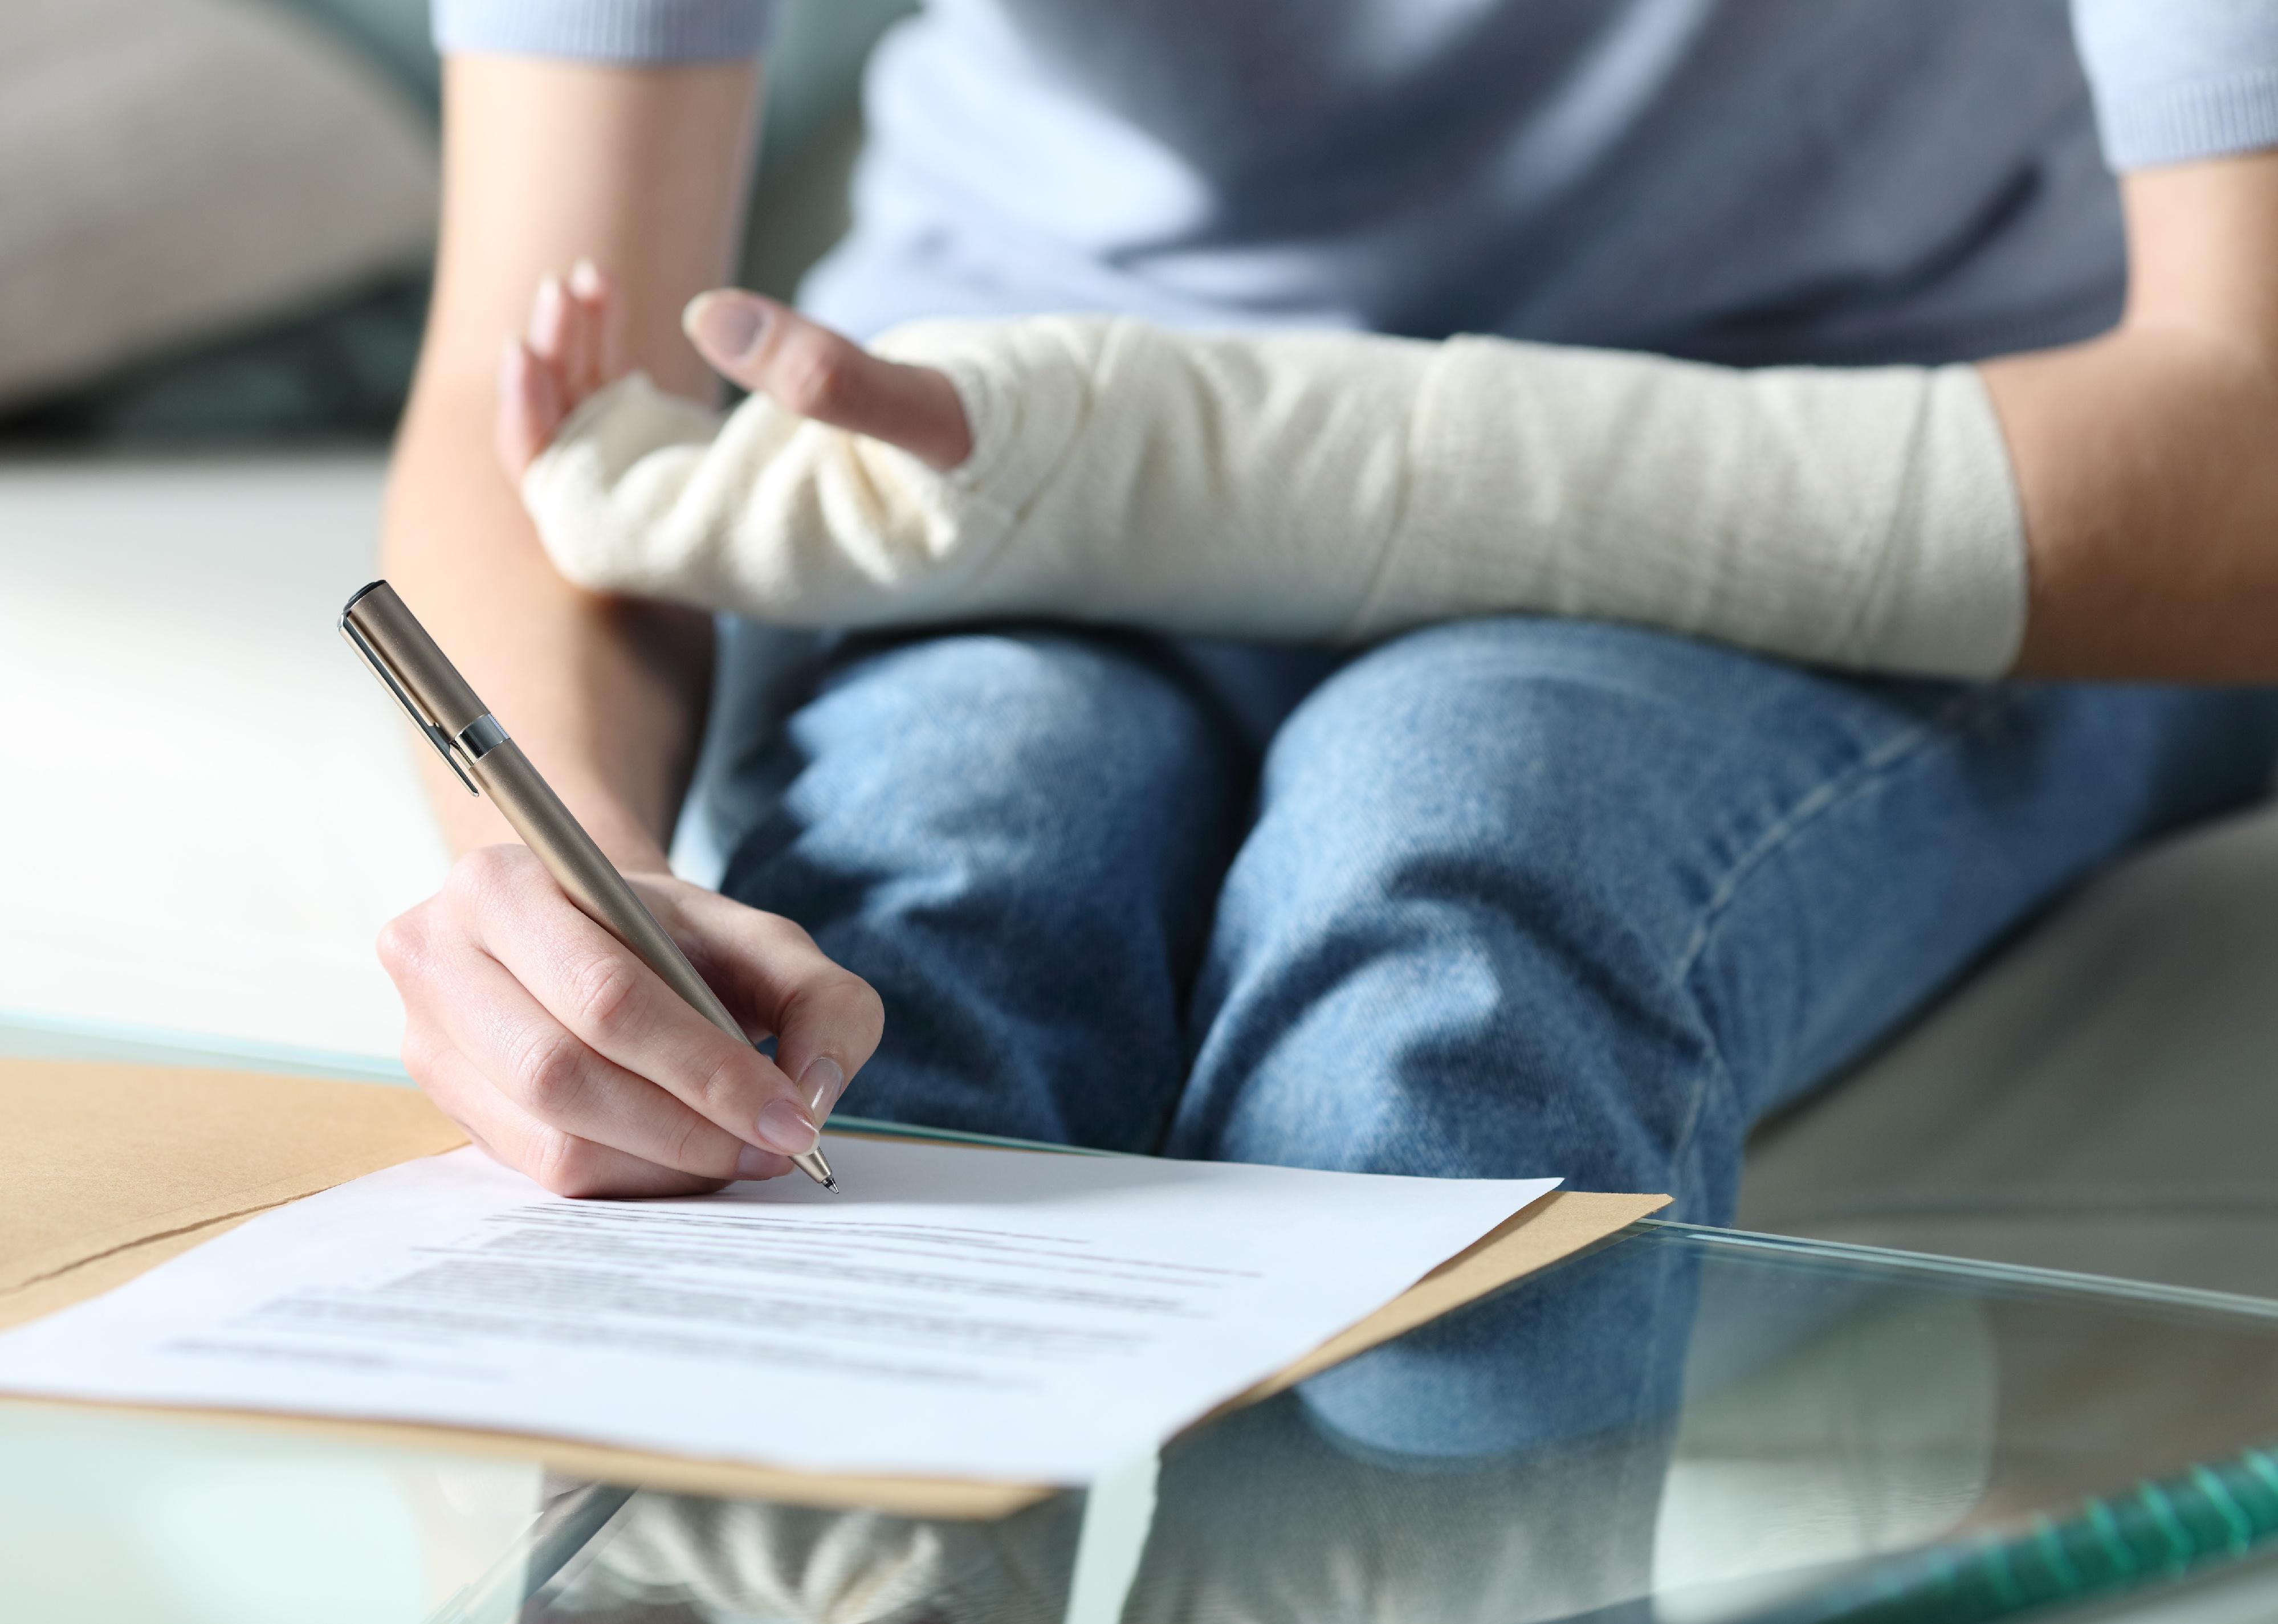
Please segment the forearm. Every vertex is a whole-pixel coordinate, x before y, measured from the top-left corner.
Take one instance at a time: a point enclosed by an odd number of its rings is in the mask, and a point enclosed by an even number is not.
[[[2129,311],[2118,330],[2087,345],[1989,362],[1983,370],[2012,453],[2030,549],[2030,615],[2018,670],[2022,675],[2253,682],[2278,681],[2278,154],[2133,177],[2128,186],[2133,258]]]
[[[2016,671],[2028,676],[2253,682],[2278,680],[2278,365],[2200,332],[2127,331],[2074,349],[1992,362],[1984,370],[2011,446],[2030,542],[2030,618]]]
[[[489,450],[493,392],[487,377],[422,381],[399,439],[384,529],[382,568],[604,849],[624,867],[659,868],[691,767],[710,666],[711,623],[702,614],[603,598],[569,585],[551,566]],[[471,797],[424,748],[419,753],[440,825],[455,850],[515,838],[489,802]]]
[[[627,866],[659,865],[690,770],[709,675],[711,625],[701,614],[611,599],[569,585],[550,565],[493,451],[500,346],[522,325],[540,280],[588,257],[608,269],[630,316],[626,349],[637,362],[692,394],[709,389],[708,374],[678,332],[680,305],[724,274],[738,236],[757,101],[757,65],[743,62],[638,71],[515,58],[454,57],[445,65],[445,198],[435,297],[414,393],[397,446],[384,529],[383,560],[391,578],[608,852]],[[510,838],[502,820],[427,762],[446,835],[460,849]]]

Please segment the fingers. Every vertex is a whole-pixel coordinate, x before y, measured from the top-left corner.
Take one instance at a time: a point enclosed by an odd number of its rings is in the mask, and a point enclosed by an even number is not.
[[[777,302],[741,290],[727,289],[701,294],[684,311],[683,326],[704,358],[727,378],[804,416],[891,444],[943,471],[960,465],[972,452],[971,431],[960,399],[947,376],[935,369],[898,363],[876,356]]]
[[[560,382],[568,410],[624,373],[624,311],[615,284],[590,260],[580,259],[565,280],[550,276],[542,280],[533,303],[526,339],[532,353],[553,368]]]
[[[551,366],[536,357],[522,339],[508,338],[501,352],[498,381],[499,407],[494,438],[496,452],[509,479],[518,486],[530,465],[553,439],[568,411],[558,376]]]
[[[492,1158],[524,1172],[554,1193],[566,1196],[634,1198],[705,1193],[720,1187],[722,1180],[656,1163],[613,1147],[552,1128],[516,1107],[463,1056],[447,1047],[418,1052],[407,1043],[406,1060],[423,1089]]]
[[[554,1088],[537,1112],[549,1122],[562,1122],[578,1090],[590,1088],[615,1098],[625,1088],[616,1071],[646,1080],[737,1140],[788,1155],[813,1148],[817,1126],[776,1064],[744,1041],[714,1027],[633,954],[570,903],[525,848],[507,845],[462,861],[452,882],[462,896],[471,937],[581,1047],[523,1059],[520,1083],[527,1090],[550,1080]],[[587,1052],[611,1068],[600,1071]]]
[[[552,369],[562,385],[565,398],[572,406],[588,392],[584,382],[589,370],[588,353],[592,348],[590,324],[585,307],[570,297],[562,280],[550,274],[542,279],[534,300],[527,328],[527,341],[532,353]]]
[[[588,259],[580,259],[573,267],[567,284],[568,294],[583,316],[590,334],[586,344],[587,370],[582,383],[586,394],[615,381],[628,370],[625,356],[625,311],[615,281]]]
[[[622,376],[625,369],[624,310],[615,283],[589,260],[579,260],[565,280],[548,275],[539,286],[524,334],[508,339],[501,355],[499,379],[499,410],[495,435],[498,454],[510,478],[518,484],[531,461],[548,446],[568,416],[590,395]]]
[[[525,848],[503,846],[462,859],[441,894],[392,923],[380,940],[381,958],[403,996],[408,1018],[404,1058],[416,1080],[490,1153],[562,1193],[665,1193],[714,1187],[730,1178],[778,1177],[791,1166],[781,1152],[754,1142],[760,1117],[772,1106],[776,1127],[789,1112],[794,1130],[777,1136],[802,1149],[814,1143],[812,1122],[771,1062],[707,1025],[635,960],[638,979],[693,1025],[652,1020],[661,1038],[645,1038],[640,1021],[618,1022],[608,1011],[623,1001],[606,990],[615,972],[575,972],[578,961],[628,956],[570,903]],[[578,1022],[597,1016],[610,1054],[576,1030]],[[709,1115],[682,1094],[700,1093],[716,1107]],[[752,1090],[739,1104],[733,1084]],[[568,968],[570,993],[556,984]]]
[[[808,934],[791,921],[752,909],[713,892],[677,888],[672,896],[652,897],[651,905],[685,943],[699,970],[733,1010],[747,1010],[776,1038],[776,1064],[796,1085],[801,1100],[818,1124],[827,1117],[850,1080],[875,1051],[883,1033],[884,1007],[868,983],[825,957]]]
[[[665,1092],[594,1051],[561,1024],[495,959],[466,943],[438,953],[431,973],[449,995],[441,998],[421,1041],[469,1065],[493,1083],[493,1091],[535,1126],[619,1150],[644,1163],[718,1182],[751,1174],[740,1170],[739,1154],[747,1145]]]

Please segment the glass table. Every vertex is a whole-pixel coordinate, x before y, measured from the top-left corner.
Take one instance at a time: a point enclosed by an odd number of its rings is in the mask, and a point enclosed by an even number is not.
[[[84,1621],[670,1624],[736,1620],[891,1620],[897,1624],[1153,1624],[1158,1620],[1604,1621],[1628,1624],[1952,1624],[2020,1616],[2208,1624],[2277,1618],[2278,1450],[2277,1302],[1650,1222],[1265,1403],[1221,1417],[1104,1481],[995,1522],[936,1521],[561,1481],[533,1463],[357,1448],[287,1430],[0,1402],[0,1619]],[[245,1056],[1,1026],[0,1052],[236,1064]],[[322,1059],[267,1055],[265,1068],[323,1071]]]

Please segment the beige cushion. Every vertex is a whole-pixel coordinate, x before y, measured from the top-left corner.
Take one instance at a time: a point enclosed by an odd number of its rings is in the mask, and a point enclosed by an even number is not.
[[[433,146],[417,114],[310,26],[257,0],[4,0],[0,20],[0,402],[13,401],[89,377],[136,357],[225,331],[423,260],[432,240],[437,196]]]

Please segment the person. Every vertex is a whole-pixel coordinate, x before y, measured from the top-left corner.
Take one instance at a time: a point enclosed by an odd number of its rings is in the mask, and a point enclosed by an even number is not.
[[[2142,839],[2258,795],[2278,747],[2267,621],[2278,572],[2278,8],[2257,0],[2096,0],[2057,1],[1556,0],[1088,7],[1050,0],[943,0],[890,36],[873,66],[853,233],[806,284],[805,315],[723,293],[687,346],[677,313],[730,270],[768,19],[761,0],[440,0],[447,183],[433,312],[389,488],[386,569],[773,1057],[721,1037],[576,912],[480,803],[438,799],[459,859],[443,889],[383,934],[414,1078],[492,1154],[563,1193],[663,1194],[781,1172],[856,1077],[864,1113],[1098,1147],[1441,1176],[1560,1173],[1579,1187],[1670,1191],[1684,1219],[1729,1216],[1748,1124],[1831,1075],[2079,875]],[[1334,327],[1435,338],[1463,330],[1744,365],[1977,362],[2011,459],[2031,570],[2022,641],[2009,680],[1980,683],[1845,675],[1636,628],[1526,615],[1457,616],[1352,652],[1266,649],[1031,621],[829,637],[764,668],[753,629],[573,587],[551,568],[492,451],[527,462],[587,381],[624,362],[699,395],[706,366],[795,410],[950,467],[959,451],[937,386],[855,344],[907,317],[1119,310],[1175,326]],[[664,850],[688,786],[717,658],[724,742],[730,856],[716,893],[671,878]],[[622,357],[588,340],[605,301],[624,310]]]

